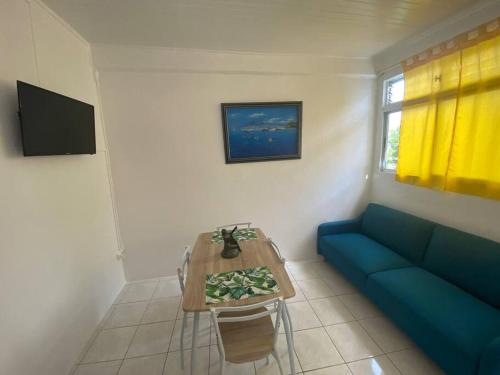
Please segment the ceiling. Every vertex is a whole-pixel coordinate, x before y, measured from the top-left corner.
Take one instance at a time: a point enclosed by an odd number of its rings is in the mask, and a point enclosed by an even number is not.
[[[139,45],[216,50],[274,53],[308,54],[344,57],[368,57],[409,36],[424,30],[429,26],[480,1],[476,0],[44,0],[44,2],[77,30],[91,43],[104,43],[128,45]]]

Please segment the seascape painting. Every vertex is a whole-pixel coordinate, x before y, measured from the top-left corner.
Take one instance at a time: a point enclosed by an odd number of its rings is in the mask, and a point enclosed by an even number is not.
[[[226,159],[226,163],[231,163],[288,159],[298,159],[301,155],[301,124],[302,102],[277,102],[273,103],[240,103],[222,104],[223,123]]]

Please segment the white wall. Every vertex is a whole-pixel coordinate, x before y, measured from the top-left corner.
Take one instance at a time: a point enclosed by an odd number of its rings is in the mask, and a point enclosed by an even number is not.
[[[87,43],[37,1],[0,0],[0,200],[1,204],[0,223],[0,330],[2,338],[0,345],[0,374],[43,375],[67,374],[100,320],[124,283],[122,265],[115,257],[117,242],[106,160],[106,151],[96,85],[93,75],[90,49]],[[69,156],[23,157],[17,111],[16,82],[20,79],[96,105],[97,156]]]
[[[100,45],[93,47],[96,65],[99,70],[104,110],[109,137],[113,176],[116,186],[118,213],[126,253],[125,268],[129,280],[174,274],[184,244],[194,244],[198,233],[212,230],[218,224],[250,220],[278,242],[289,259],[306,259],[315,253],[315,228],[321,221],[350,217],[359,213],[366,203],[366,176],[371,166],[372,123],[374,78],[369,61],[254,54],[225,53]],[[225,165],[220,102],[279,101],[303,100],[302,159],[297,160]]]
[[[379,171],[379,164],[381,152],[382,126],[382,121],[380,113],[375,125],[373,176],[370,194],[370,200],[381,203],[394,208],[404,210],[432,220],[495,240],[500,242],[500,201],[484,199],[477,197],[445,192],[441,192],[396,182],[392,173],[383,173]],[[436,25],[425,33],[401,42],[378,55],[374,56],[373,60],[376,70],[381,73],[380,83],[384,77],[399,72],[397,65],[403,59],[431,47],[456,35],[495,18],[500,14],[500,1],[484,1],[474,7],[463,12],[441,24]],[[378,95],[380,100],[382,88],[379,83]]]

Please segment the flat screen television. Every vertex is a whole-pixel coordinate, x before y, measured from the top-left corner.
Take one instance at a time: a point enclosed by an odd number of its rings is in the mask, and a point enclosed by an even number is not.
[[[94,106],[21,81],[17,81],[19,108],[22,135],[23,151],[25,156],[84,154],[96,154]]]

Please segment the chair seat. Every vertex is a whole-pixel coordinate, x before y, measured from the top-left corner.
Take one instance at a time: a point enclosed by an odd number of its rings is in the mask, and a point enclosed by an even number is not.
[[[274,328],[272,320],[270,316],[266,316],[261,318],[252,320],[230,323],[219,323],[219,327],[226,356],[226,361],[234,363],[242,363],[254,361],[265,357],[272,353],[274,340]],[[220,318],[242,316],[247,316],[267,311],[264,307],[259,309],[235,312],[224,312],[219,315]]]

